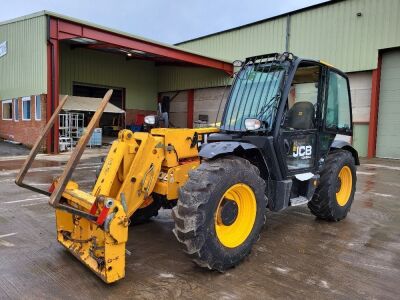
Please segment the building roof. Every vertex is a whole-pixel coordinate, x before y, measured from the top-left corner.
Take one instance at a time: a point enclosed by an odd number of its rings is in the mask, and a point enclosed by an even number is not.
[[[232,61],[221,58],[208,56],[197,52],[188,50],[177,46],[157,41],[140,36],[132,34],[100,25],[94,23],[71,17],[50,11],[44,10],[35,13],[0,22],[0,26],[30,19],[42,16],[48,16],[88,26],[120,35],[130,38],[136,39],[141,41],[158,45],[175,50],[182,51],[192,54],[216,60],[227,63],[232,63]]]

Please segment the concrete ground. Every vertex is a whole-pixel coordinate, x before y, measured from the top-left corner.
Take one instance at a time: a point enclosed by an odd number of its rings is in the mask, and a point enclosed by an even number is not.
[[[16,186],[13,181],[22,161],[8,159],[0,163],[0,299],[9,298],[59,299],[110,298],[168,299],[173,298],[210,299],[269,299],[282,298],[333,299],[399,299],[400,291],[400,161],[388,160],[364,160],[359,168],[356,197],[351,211],[346,219],[335,224],[317,220],[311,215],[306,206],[292,207],[280,213],[268,213],[266,225],[250,256],[239,266],[222,274],[201,269],[191,263],[181,250],[172,233],[173,221],[168,210],[163,211],[151,223],[130,227],[127,248],[132,254],[127,257],[126,278],[116,284],[106,285],[59,245],[56,240],[54,211],[47,203],[47,198]],[[39,187],[46,188],[51,178],[61,172],[65,159],[51,159],[44,155],[36,164],[30,176],[30,181]],[[75,179],[88,189],[94,183],[96,167],[100,164],[99,154],[91,154],[83,160],[76,170]]]

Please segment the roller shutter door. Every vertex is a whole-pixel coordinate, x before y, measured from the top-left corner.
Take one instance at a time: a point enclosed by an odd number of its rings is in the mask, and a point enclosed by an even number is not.
[[[400,50],[395,50],[383,54],[382,59],[382,63],[380,89],[379,106],[376,156],[384,158],[395,158],[400,159]]]

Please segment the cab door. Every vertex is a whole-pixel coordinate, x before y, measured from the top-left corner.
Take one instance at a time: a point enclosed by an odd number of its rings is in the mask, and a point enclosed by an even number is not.
[[[319,129],[321,125],[321,109],[324,96],[325,84],[325,75],[326,71],[325,67],[317,62],[309,61],[301,61],[298,66],[294,74],[286,101],[279,132],[278,143],[280,160],[284,177],[296,174],[307,173],[315,173],[318,166],[319,155]]]

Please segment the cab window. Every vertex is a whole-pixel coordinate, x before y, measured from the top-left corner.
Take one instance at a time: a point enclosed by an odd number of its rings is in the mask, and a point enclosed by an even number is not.
[[[349,90],[347,79],[341,75],[333,71],[329,71],[329,79],[327,101],[326,105],[325,126],[326,129],[335,131],[348,132],[351,130],[351,121],[350,102],[348,90]]]
[[[316,126],[316,113],[320,87],[321,67],[313,63],[307,62],[301,63],[296,71],[287,100],[287,110],[283,125],[284,130],[303,130],[314,129]]]

